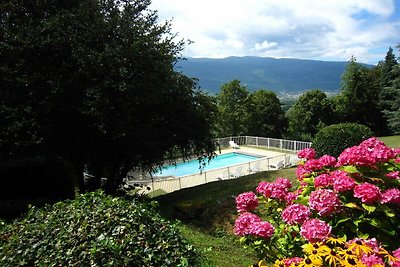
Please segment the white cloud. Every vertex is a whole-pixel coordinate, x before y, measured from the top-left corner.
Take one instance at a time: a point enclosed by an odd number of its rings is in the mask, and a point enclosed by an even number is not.
[[[393,17],[396,12],[394,0],[326,0],[322,1],[308,0],[212,0],[154,0],[150,8],[158,11],[161,20],[167,20],[173,18],[172,25],[173,32],[178,32],[179,38],[189,39],[195,42],[185,49],[182,55],[192,57],[219,57],[252,55],[263,56],[337,60],[348,60],[353,54],[362,62],[377,63],[376,54],[369,51],[382,47],[386,49],[397,44],[400,40],[396,39],[400,34],[400,20]]]

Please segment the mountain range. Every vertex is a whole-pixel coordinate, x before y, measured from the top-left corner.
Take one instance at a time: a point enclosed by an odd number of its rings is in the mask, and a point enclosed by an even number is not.
[[[184,60],[180,60],[176,65],[176,70],[181,72],[190,77],[197,78],[201,89],[213,95],[219,92],[222,85],[236,79],[241,81],[241,84],[246,86],[249,91],[254,91],[259,89],[272,90],[280,97],[298,95],[307,90],[314,89],[319,89],[328,93],[337,93],[340,87],[341,77],[346,68],[347,62],[341,61],[326,61],[295,59],[289,59],[285,58],[279,59],[267,57],[247,57],[230,57],[218,59],[212,58],[188,58]]]

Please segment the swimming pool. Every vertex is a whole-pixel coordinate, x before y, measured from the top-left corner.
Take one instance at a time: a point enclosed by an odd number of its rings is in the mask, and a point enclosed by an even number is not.
[[[216,169],[233,165],[241,163],[246,163],[260,158],[263,156],[256,156],[250,155],[234,152],[228,153],[219,155],[214,158],[201,169],[201,171],[206,171]],[[199,167],[200,167],[198,159],[185,162],[179,163],[175,165],[168,165],[163,167],[161,171],[157,172],[153,175],[158,177],[165,176],[183,176],[191,174],[199,173],[200,171]]]

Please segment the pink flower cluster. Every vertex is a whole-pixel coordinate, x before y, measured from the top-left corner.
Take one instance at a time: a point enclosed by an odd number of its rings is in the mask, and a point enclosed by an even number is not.
[[[264,195],[267,198],[272,198],[276,199],[283,200],[290,202],[293,200],[293,195],[289,194],[289,190],[292,186],[292,185],[291,181],[285,178],[278,178],[273,182],[260,182],[257,188],[256,189],[257,193]]]
[[[301,204],[292,204],[284,209],[281,214],[283,221],[290,225],[301,224],[305,221],[309,219],[311,212],[309,208],[308,207]]]
[[[371,204],[380,200],[381,196],[380,188],[375,185],[365,182],[366,183],[359,184],[354,187],[354,197],[359,198],[360,198],[363,203]]]
[[[400,190],[396,188],[391,188],[393,189],[389,189],[383,192],[381,195],[380,203],[384,204],[387,203],[396,204],[400,204]]]
[[[318,176],[314,179],[314,185],[316,188],[323,187],[327,187],[331,185],[333,185],[333,177],[331,175],[327,174],[322,174]]]
[[[392,172],[391,172],[385,175],[387,177],[393,179],[400,179],[400,171],[394,171]]]
[[[329,224],[321,220],[317,219],[311,219],[307,221],[301,226],[300,234],[303,237],[307,240],[312,243],[318,242],[322,242],[323,241],[330,235],[332,228]]]
[[[314,159],[316,156],[316,151],[312,148],[306,148],[298,152],[297,156],[299,157],[297,158],[309,160],[311,159]]]
[[[342,206],[338,196],[333,190],[327,189],[318,189],[320,190],[313,191],[310,195],[309,200],[309,204],[310,208],[318,212],[319,215],[324,216],[328,216],[337,212],[340,211],[341,206]]]
[[[356,183],[354,179],[348,176],[347,172],[346,172],[342,170],[336,170],[331,173],[331,174],[333,178],[333,189],[337,192],[342,192],[352,190],[356,185]]]
[[[304,178],[309,177],[312,172],[320,170],[326,167],[334,167],[336,164],[336,159],[333,157],[328,155],[324,155],[318,159],[314,159],[314,158],[308,160],[303,164],[298,166],[296,170],[296,174],[299,180],[303,180]]]
[[[371,138],[364,141],[358,146],[351,147],[344,150],[339,156],[337,166],[349,165],[364,166],[368,166],[372,167],[377,163],[386,162],[397,157],[397,151],[394,149],[388,147],[381,141],[376,138]]]
[[[246,192],[237,196],[235,200],[236,200],[236,204],[237,210],[240,214],[240,212],[250,211],[256,209],[258,206],[258,199],[255,193],[253,192]]]
[[[296,266],[304,259],[299,257],[298,257],[294,257],[292,258],[288,258],[283,260],[285,267]]]
[[[239,236],[251,235],[254,236],[258,237],[269,238],[273,235],[275,230],[273,226],[268,222],[264,222],[257,216],[253,214],[248,212],[245,212],[240,214],[238,218],[236,219],[234,229],[234,233]]]

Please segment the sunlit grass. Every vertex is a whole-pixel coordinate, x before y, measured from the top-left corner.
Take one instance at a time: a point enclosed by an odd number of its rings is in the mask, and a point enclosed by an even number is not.
[[[393,148],[397,148],[400,147],[400,135],[396,135],[398,136],[391,136],[379,137],[379,139],[383,141],[386,145]]]

